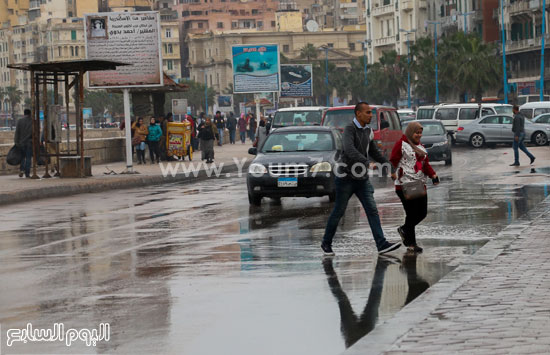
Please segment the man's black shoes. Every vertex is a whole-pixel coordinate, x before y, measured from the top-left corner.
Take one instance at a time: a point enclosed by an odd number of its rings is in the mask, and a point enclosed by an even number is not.
[[[331,245],[330,245],[323,243],[321,245],[321,249],[322,249],[325,256],[334,256],[335,254],[332,249]]]
[[[397,249],[401,246],[401,242],[393,243],[387,242],[386,240],[386,243],[378,250],[378,254],[384,254],[393,251]]]

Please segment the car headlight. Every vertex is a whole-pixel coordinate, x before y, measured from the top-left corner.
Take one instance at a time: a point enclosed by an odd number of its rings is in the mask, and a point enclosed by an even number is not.
[[[263,165],[254,163],[249,166],[249,168],[248,172],[251,174],[257,174],[259,175],[267,173],[267,170],[265,166]]]
[[[434,147],[444,146],[448,144],[448,141],[443,141],[445,142],[434,143],[433,146]]]
[[[332,169],[332,167],[330,163],[326,162],[322,162],[314,165],[310,168],[310,172],[314,173],[319,172],[330,172]]]

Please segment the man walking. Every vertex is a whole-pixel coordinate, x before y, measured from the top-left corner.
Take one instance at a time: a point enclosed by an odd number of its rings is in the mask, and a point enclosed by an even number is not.
[[[214,119],[214,123],[217,129],[219,137],[218,144],[218,146],[222,146],[223,144],[224,133],[225,127],[225,122],[223,117],[222,116],[220,111],[217,111]]]
[[[333,256],[332,241],[339,222],[345,211],[349,200],[354,193],[360,201],[365,211],[376,245],[379,254],[390,252],[400,247],[401,243],[390,243],[384,237],[378,212],[373,195],[374,189],[368,179],[368,171],[369,157],[377,162],[389,165],[389,161],[380,153],[373,139],[374,135],[369,125],[372,118],[372,111],[368,103],[360,102],[355,107],[355,119],[345,127],[343,137],[343,145],[344,149],[339,168],[335,178],[336,196],[335,206],[328,220],[321,247],[325,255]],[[392,180],[396,178],[392,165]]]
[[[32,155],[33,155],[32,148],[32,124],[31,113],[30,109],[24,109],[24,117],[20,119],[17,123],[14,138],[14,142],[17,147],[21,150],[23,157],[20,164],[20,168],[19,177],[23,177],[23,173],[28,179],[30,176],[30,171]]]
[[[536,158],[528,151],[524,144],[525,136],[524,125],[525,127],[525,118],[523,114],[519,112],[519,106],[514,104],[513,109],[514,116],[513,120],[512,131],[514,134],[513,148],[514,154],[514,163],[509,166],[519,166],[519,148],[530,158],[530,164],[533,164]]]
[[[230,144],[235,144],[235,137],[237,125],[237,120],[234,116],[233,112],[230,112],[229,119],[228,117],[227,123],[227,127],[229,131],[230,139]]]

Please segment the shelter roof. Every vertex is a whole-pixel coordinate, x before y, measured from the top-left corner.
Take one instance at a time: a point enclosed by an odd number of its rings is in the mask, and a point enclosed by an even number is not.
[[[50,62],[24,63],[10,64],[6,67],[13,69],[55,73],[64,73],[85,71],[115,70],[117,66],[124,66],[132,64],[103,60],[76,60],[72,61],[56,61]]]

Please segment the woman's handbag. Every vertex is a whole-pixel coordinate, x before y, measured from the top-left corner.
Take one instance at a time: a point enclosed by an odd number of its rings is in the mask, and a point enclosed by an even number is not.
[[[426,196],[427,192],[424,184],[422,180],[415,180],[415,181],[404,183],[401,185],[403,194],[406,200],[412,200]]]
[[[139,135],[135,135],[132,139],[132,146],[136,146],[140,144],[141,142],[141,137],[140,139]]]

